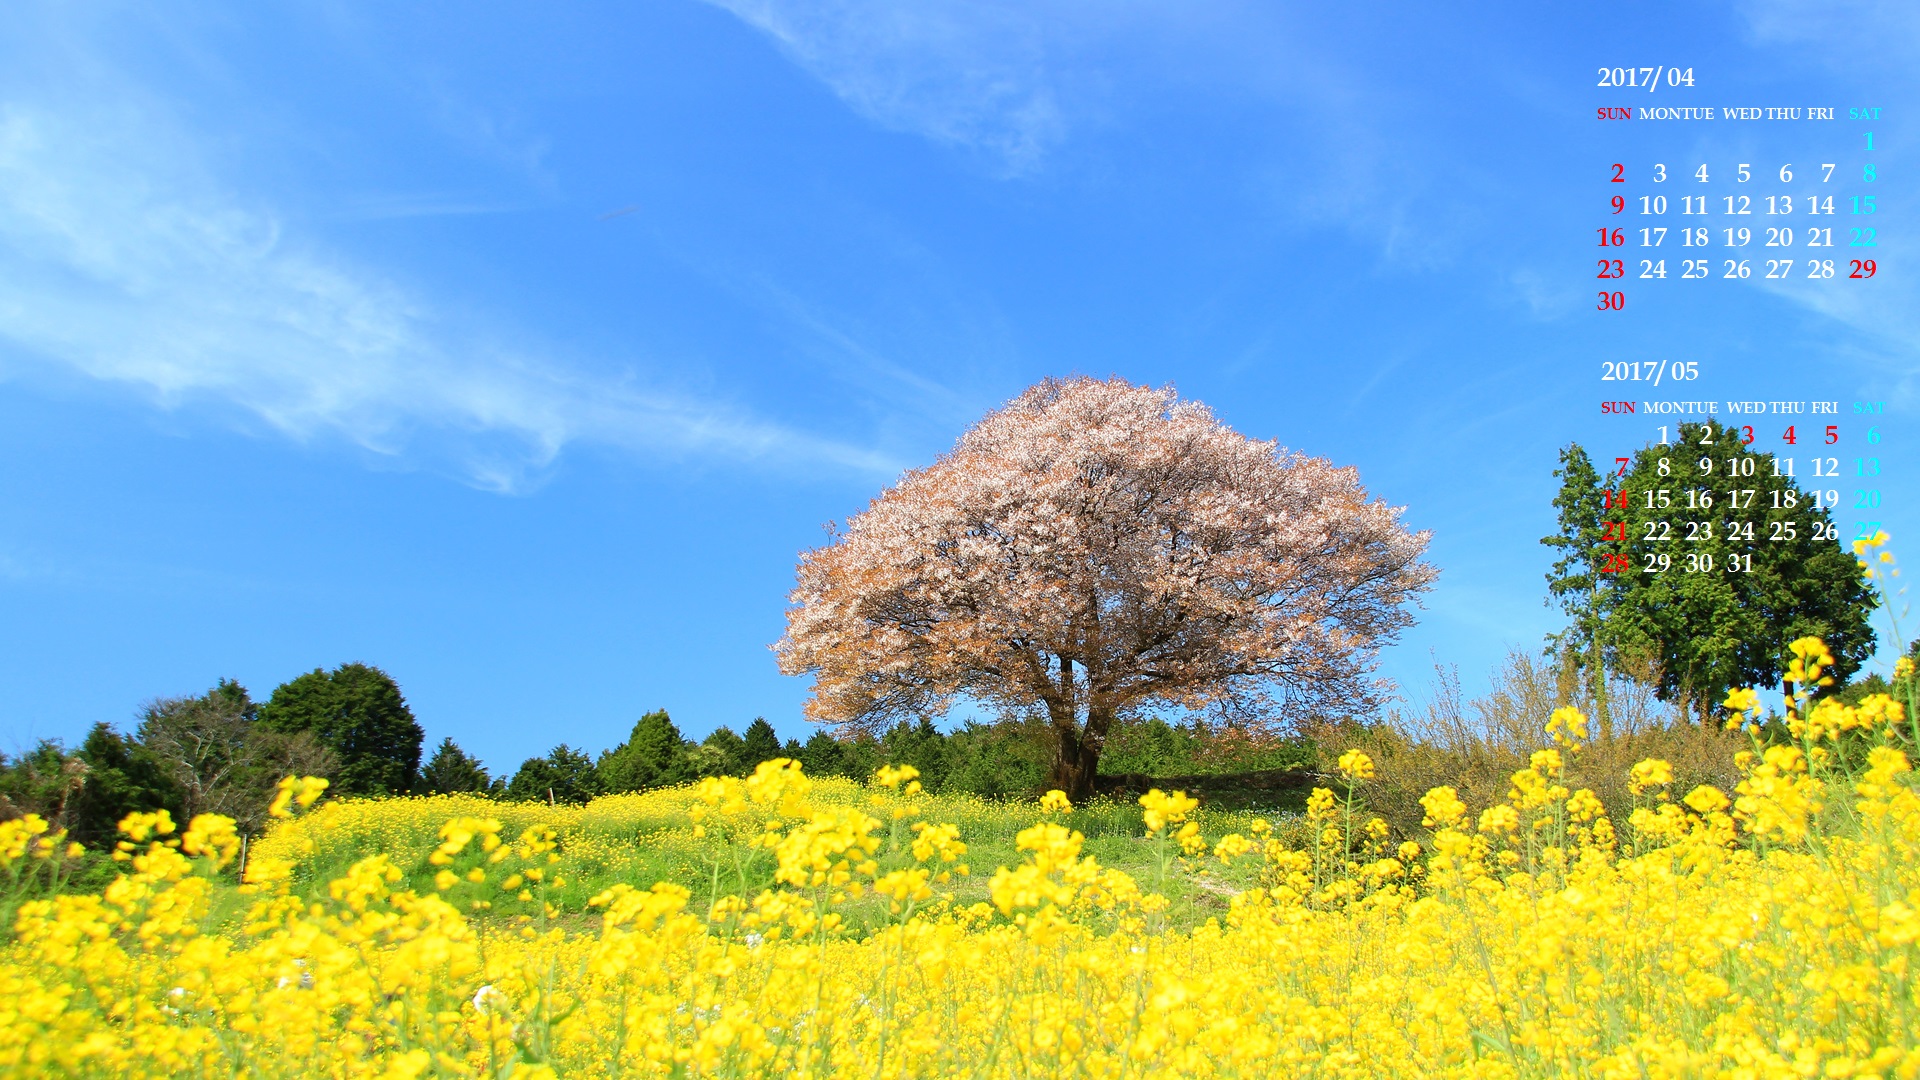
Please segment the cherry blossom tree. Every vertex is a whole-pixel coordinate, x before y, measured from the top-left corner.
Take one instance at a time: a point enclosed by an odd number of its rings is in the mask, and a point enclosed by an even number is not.
[[[902,718],[942,714],[961,696],[1009,711],[1044,710],[1054,736],[1051,783],[1078,800],[1090,794],[1104,740],[1116,725],[1161,708],[1222,709],[1258,725],[1273,725],[1285,709],[1354,712],[1372,706],[1378,691],[1369,674],[1378,647],[1412,621],[1406,605],[1437,573],[1420,559],[1430,534],[1407,531],[1399,509],[1368,498],[1354,471],[1241,436],[1218,421],[1207,407],[1163,390],[1083,377],[1042,382],[983,419],[935,464],[906,474],[820,548],[802,554],[785,636],[774,646],[783,672],[816,678],[805,712],[814,721],[874,732]]]

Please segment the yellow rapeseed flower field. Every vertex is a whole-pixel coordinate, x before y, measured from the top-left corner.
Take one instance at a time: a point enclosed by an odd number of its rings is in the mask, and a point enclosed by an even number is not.
[[[1130,874],[1099,862],[1059,794],[1020,809],[925,796],[910,769],[886,769],[870,787],[808,779],[792,761],[769,761],[750,776],[560,808],[459,798],[313,804],[324,782],[289,778],[274,809],[284,820],[250,851],[239,892],[221,882],[241,852],[231,821],[134,814],[123,824],[125,872],[97,896],[53,892],[63,840],[33,817],[0,825],[0,883],[18,903],[17,925],[0,954],[0,1066],[10,1076],[191,1077],[1427,1077],[1920,1077],[1920,799],[1907,755],[1920,724],[1884,695],[1852,707],[1813,694],[1829,661],[1818,640],[1793,645],[1799,692],[1786,701],[1784,737],[1761,739],[1757,695],[1729,697],[1730,723],[1757,731],[1736,790],[1671,790],[1673,770],[1657,760],[1634,767],[1632,816],[1613,823],[1590,791],[1567,789],[1562,773],[1585,739],[1585,718],[1567,709],[1543,719],[1543,746],[1498,806],[1469,807],[1448,787],[1427,794],[1426,836],[1397,839],[1364,809],[1373,763],[1357,751],[1340,758],[1341,790],[1316,790],[1300,827],[1208,815],[1181,793],[1152,792],[1141,800],[1146,867]],[[971,868],[982,821],[1024,813],[1008,866]],[[1219,917],[1182,916],[1169,897],[1197,882],[1229,898]],[[664,847],[683,852],[694,885],[639,876]],[[583,906],[566,899],[583,879],[599,883]]]

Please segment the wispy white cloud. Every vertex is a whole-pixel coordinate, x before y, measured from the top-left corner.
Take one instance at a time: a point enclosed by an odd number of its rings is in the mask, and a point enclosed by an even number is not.
[[[241,411],[296,439],[339,436],[382,454],[446,456],[474,483],[499,490],[519,487],[573,441],[588,441],[654,456],[696,454],[787,465],[810,462],[878,472],[894,472],[897,464],[871,449],[798,431],[736,409],[635,378],[609,380],[531,349],[500,347],[484,329],[462,327],[406,288],[287,229],[274,209],[238,194],[202,166],[194,144],[161,110],[122,103],[85,113],[0,103],[0,339],[14,356],[142,390],[164,407],[204,403]]]
[[[709,0],[772,37],[795,62],[821,80],[859,114],[889,129],[918,134],[938,142],[984,152],[1009,174],[1032,171],[1068,131],[1036,10],[1031,5],[950,0],[905,4],[876,0]]]
[[[1369,68],[1378,58],[1357,53],[1344,22],[1289,8],[1230,0],[1092,5],[1073,0],[936,0],[904,4],[875,0],[707,0],[769,36],[795,64],[828,85],[852,110],[878,125],[984,155],[1009,177],[1034,174],[1068,158],[1068,141],[1123,126],[1126,116],[1190,107],[1196,93],[1231,111],[1251,107],[1265,116],[1249,141],[1269,140],[1263,161],[1257,149],[1249,187],[1266,214],[1291,226],[1332,226],[1357,233],[1379,249],[1382,266],[1424,271],[1451,264],[1485,219],[1456,198],[1461,180],[1482,180],[1468,162],[1437,180],[1430,143],[1445,137],[1416,124],[1387,130],[1351,119],[1421,115],[1420,102],[1397,96]],[[1077,155],[1074,163],[1098,173],[1107,168]]]
[[[857,331],[842,324],[840,316],[804,299],[793,290],[771,280],[761,280],[759,291],[769,305],[811,342],[807,351],[837,376],[877,398],[891,402],[897,408],[963,423],[973,404],[946,385],[895,360],[862,339]]]

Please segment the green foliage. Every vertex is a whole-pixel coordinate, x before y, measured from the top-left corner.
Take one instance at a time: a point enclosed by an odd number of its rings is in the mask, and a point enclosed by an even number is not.
[[[436,806],[413,801],[363,802],[332,818],[327,828],[309,833],[315,844],[295,873],[296,894],[326,897],[326,883],[368,855],[383,854],[408,877],[407,887],[433,894],[439,866],[428,859],[439,842],[438,825],[454,814],[481,813],[501,819],[507,837],[538,823],[550,823],[560,831],[565,885],[545,895],[570,916],[589,911],[588,900],[612,885],[666,881],[688,887],[698,911],[722,895],[751,895],[771,884],[772,863],[764,849],[748,847],[747,837],[726,838],[714,831],[695,837],[686,810],[697,799],[689,788],[591,803],[580,809],[548,809],[544,794],[536,801],[465,805],[451,801]],[[929,819],[958,824],[975,873],[951,882],[961,906],[985,900],[992,876],[985,867],[1016,865],[1029,855],[1017,846],[1016,836],[1039,817],[1031,801],[986,799],[964,794],[934,793],[915,797]],[[1133,798],[1098,798],[1050,818],[1086,836],[1084,852],[1144,880],[1154,862],[1153,842],[1143,837],[1142,809]],[[1213,874],[1204,887],[1179,874],[1169,879],[1169,895],[1184,920],[1226,914],[1230,893],[1215,884],[1237,889],[1257,884],[1259,859],[1242,859],[1233,869],[1211,863]],[[873,810],[872,797],[885,791],[835,777],[817,777],[809,799],[815,807],[858,806]],[[1208,806],[1193,815],[1210,836],[1232,831],[1246,834],[1256,814]],[[1291,844],[1304,847],[1298,819],[1282,818],[1272,823]],[[495,918],[538,909],[500,898],[490,913]],[[729,867],[716,883],[711,873],[717,851]]]
[[[228,679],[201,696],[157,699],[144,707],[136,738],[179,795],[180,816],[187,819],[204,812],[232,817],[242,832],[255,833],[266,823],[265,813],[279,779],[289,774],[333,776],[340,758],[308,732],[271,730],[256,719],[257,711],[245,688]]]
[[[1101,761],[1103,771],[1113,775],[1136,773],[1152,776],[1188,773],[1200,757],[1201,739],[1197,731],[1171,725],[1157,716],[1142,723],[1131,725],[1117,732],[1110,740]]]
[[[67,752],[57,740],[42,740],[31,750],[13,761],[0,754],[0,819],[8,819],[31,813],[37,814],[57,828],[67,825],[69,805],[83,788],[86,772],[85,764]]]
[[[777,734],[771,724],[762,717],[756,717],[743,734],[739,765],[741,772],[751,772],[753,768],[762,762],[782,756],[782,748]]]
[[[1674,443],[1648,446],[1629,458],[1624,476],[1601,479],[1577,444],[1561,454],[1560,533],[1544,541],[1563,550],[1548,583],[1573,618],[1563,644],[1597,646],[1609,664],[1644,669],[1664,700],[1685,702],[1696,715],[1707,716],[1731,687],[1773,685],[1784,671],[1778,643],[1814,634],[1824,639],[1836,660],[1834,674],[1844,681],[1872,652],[1874,637],[1868,622],[1874,599],[1853,558],[1841,545],[1830,514],[1788,476],[1776,475],[1774,456],[1745,449],[1736,430],[1711,422],[1680,424]]]
[[[601,756],[596,768],[603,791],[609,794],[642,790],[679,783],[696,775],[691,749],[665,710],[655,710],[644,715],[636,724],[627,740]]]
[[[1586,452],[1576,443],[1560,451],[1560,465],[1552,474],[1563,482],[1553,502],[1558,514],[1559,533],[1542,539],[1542,543],[1559,549],[1560,554],[1547,575],[1550,602],[1557,602],[1571,618],[1571,624],[1554,642],[1563,649],[1580,650],[1594,642],[1600,626],[1599,593],[1602,581],[1600,552],[1607,535],[1607,490]]]
[[[813,776],[851,776],[846,767],[846,752],[842,741],[825,731],[816,731],[800,748],[795,756],[801,763],[805,774]]]
[[[1110,738],[1101,762],[1103,775],[1143,775],[1147,777],[1208,776],[1312,768],[1316,763],[1316,752],[1310,740],[1261,734],[1230,726],[1210,729],[1197,723],[1175,725],[1155,716],[1120,729]]]
[[[424,734],[392,678],[378,668],[350,662],[327,673],[318,668],[279,686],[260,712],[260,720],[271,729],[287,733],[308,732],[339,755],[340,765],[332,778],[335,793],[346,795],[398,794],[410,790],[417,776]]]
[[[602,793],[594,761],[585,753],[562,743],[544,757],[527,759],[505,787],[505,796],[510,800],[560,803],[585,803]]]
[[[487,771],[479,760],[464,752],[449,736],[443,740],[426,766],[422,770],[413,791],[423,794],[485,793],[492,789],[493,783]]]
[[[44,741],[18,760],[0,759],[0,818],[35,812],[88,848],[104,851],[118,839],[117,824],[129,813],[165,809],[182,825],[201,812],[231,816],[244,833],[258,832],[279,777],[292,773],[325,775],[338,760],[308,735],[273,732],[259,725],[247,690],[234,681],[225,680],[202,696],[154,700],[144,707],[138,733],[130,737],[97,722],[77,750],[69,751],[56,741]]]
[[[809,775],[865,779],[883,765],[913,765],[927,791],[998,798],[1035,796],[1046,789],[1052,732],[1044,720],[1030,717],[987,724],[971,722],[945,733],[927,721],[897,724],[878,737],[838,738],[823,730],[791,751]],[[1158,718],[1117,728],[1101,758],[1101,775],[1176,776],[1188,777],[1313,768],[1317,752],[1308,740],[1255,735],[1235,728],[1213,730],[1196,725],[1175,727]]]
[[[693,758],[697,774],[702,776],[741,775],[747,771],[744,766],[746,748],[744,740],[725,725],[720,725],[694,749]]]
[[[997,724],[969,723],[944,736],[946,762],[940,790],[951,793],[967,793],[996,798],[1024,797],[1045,790],[1053,735],[1043,721],[1010,721]]]
[[[176,816],[184,816],[181,789],[168,778],[162,765],[145,746],[118,733],[103,722],[95,724],[76,755],[86,765],[85,782],[70,800],[68,826],[71,838],[87,846],[104,850],[118,840],[117,823],[130,813],[167,809]]]
[[[922,716],[917,723],[900,723],[884,732],[879,741],[879,750],[886,765],[911,765],[919,771],[922,785],[930,791],[947,791],[949,749],[947,737],[926,718]]]

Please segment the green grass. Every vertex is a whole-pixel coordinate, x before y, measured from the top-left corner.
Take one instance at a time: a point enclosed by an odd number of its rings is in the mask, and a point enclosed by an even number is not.
[[[695,836],[688,808],[696,799],[692,785],[637,794],[606,797],[578,807],[496,802],[468,796],[339,801],[278,827],[254,847],[254,855],[295,859],[294,888],[305,895],[320,895],[331,880],[365,857],[384,854],[406,877],[394,887],[432,893],[440,867],[429,862],[442,823],[456,816],[492,817],[502,822],[501,838],[511,841],[529,827],[547,825],[556,831],[559,884],[529,904],[504,895],[493,884],[521,865],[517,858],[488,869],[490,881],[480,886],[461,881],[445,894],[464,908],[485,897],[493,906],[484,913],[497,918],[540,913],[542,899],[569,916],[590,912],[588,900],[619,882],[642,888],[669,881],[690,889],[695,910],[704,910],[717,895],[752,896],[773,884],[773,853],[715,835]],[[1064,814],[1045,815],[1032,801],[925,794],[908,798],[841,779],[815,780],[807,801],[815,808],[858,806],[886,822],[897,805],[918,812],[894,827],[879,860],[885,868],[906,862],[913,819],[958,825],[972,873],[943,887],[961,907],[988,898],[988,883],[996,867],[1017,865],[1024,858],[1014,842],[1019,831],[1041,820],[1055,820],[1085,835],[1084,853],[1135,878],[1144,890],[1165,892],[1173,919],[1189,924],[1226,911],[1230,896],[1258,882],[1258,855],[1245,856],[1229,867],[1212,858],[1191,860],[1160,878],[1157,844],[1145,836],[1141,808],[1134,802],[1100,798]],[[1209,841],[1229,832],[1247,833],[1259,813],[1201,808],[1194,817]],[[1304,830],[1296,816],[1269,817],[1279,837],[1298,847]],[[886,919],[881,901],[849,906],[849,921],[876,924]],[[460,874],[483,863],[476,846],[448,868]]]

